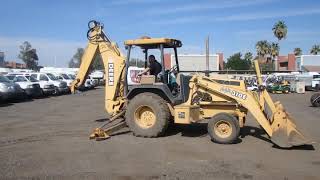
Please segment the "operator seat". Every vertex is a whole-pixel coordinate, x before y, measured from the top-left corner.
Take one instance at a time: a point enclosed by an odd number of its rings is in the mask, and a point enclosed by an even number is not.
[[[178,97],[176,97],[176,104],[178,104],[186,102],[188,99],[190,89],[189,86],[189,82],[192,77],[192,76],[185,75],[180,73],[178,73],[177,77],[176,82],[178,85],[180,89],[180,91]]]

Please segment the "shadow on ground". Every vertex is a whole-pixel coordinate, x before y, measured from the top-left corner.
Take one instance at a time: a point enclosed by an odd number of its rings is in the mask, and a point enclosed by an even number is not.
[[[277,149],[286,150],[315,150],[313,145],[307,145],[295,146],[288,148],[283,148],[278,146],[271,141],[264,130],[261,128],[250,126],[246,126],[242,128],[241,131],[240,137],[243,138],[244,138],[249,135],[264,141],[273,145],[272,147]]]

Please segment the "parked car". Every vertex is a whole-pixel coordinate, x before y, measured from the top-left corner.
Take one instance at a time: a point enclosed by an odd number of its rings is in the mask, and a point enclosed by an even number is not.
[[[257,91],[258,89],[257,85],[255,84],[248,84],[247,86],[247,90],[253,91]]]
[[[51,73],[54,75],[60,80],[66,82],[68,87],[70,87],[72,82],[73,82],[73,78],[72,80],[67,74],[61,73]]]
[[[53,74],[49,73],[31,73],[30,76],[40,81],[46,81],[52,83],[55,87],[54,95],[69,93],[70,91],[69,87],[68,87],[66,82],[62,81],[57,78]]]
[[[31,77],[30,73],[10,73],[7,77],[11,80],[12,80],[15,78],[11,76],[22,76],[26,78],[27,80],[27,81],[35,83],[34,82],[40,83],[39,84],[42,91],[42,94],[47,95],[53,95],[55,92],[55,88],[54,84],[51,83],[47,81],[40,81],[36,79],[33,77]]]
[[[33,82],[38,82],[39,84],[43,94],[46,95],[51,95],[55,93],[55,88],[54,84],[51,83],[46,81],[40,81],[36,79],[29,75],[26,75],[24,76],[28,81]]]
[[[7,75],[6,77],[14,83],[19,84],[19,85],[24,91],[28,97],[38,97],[43,95],[42,91],[40,87],[39,83],[35,82],[32,82],[28,81],[28,79],[21,75],[22,76]]]
[[[12,82],[9,79],[2,75],[0,75],[0,87],[1,101],[4,101],[10,99],[20,99],[25,97],[25,93],[21,87],[19,85]]]
[[[78,90],[83,91],[83,90],[92,89],[97,86],[97,81],[93,79],[86,79],[83,85],[81,85],[78,89]],[[72,74],[65,74],[73,81],[75,80],[76,76]]]

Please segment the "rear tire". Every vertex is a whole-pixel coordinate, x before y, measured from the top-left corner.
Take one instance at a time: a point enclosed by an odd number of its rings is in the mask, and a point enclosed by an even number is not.
[[[240,132],[240,128],[238,120],[233,116],[227,113],[219,113],[211,118],[208,123],[208,132],[212,140],[213,141],[222,144],[230,144],[235,143],[235,142],[238,138]]]
[[[155,94],[151,93],[142,93],[135,96],[128,104],[125,116],[126,122],[132,132],[135,136],[146,137],[156,137],[160,136],[164,134],[168,126],[170,117],[170,112],[165,100],[159,96]]]
[[[310,101],[312,105],[312,106],[316,107],[320,107],[320,93],[316,93],[312,95],[310,99]]]

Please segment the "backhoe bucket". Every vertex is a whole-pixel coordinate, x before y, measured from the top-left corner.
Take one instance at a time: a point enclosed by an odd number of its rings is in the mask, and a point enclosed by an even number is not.
[[[282,105],[280,103],[276,103],[275,105],[276,107],[276,111],[273,115],[273,121],[271,125],[273,132],[271,137],[271,141],[280,147],[287,148],[294,146],[297,146],[311,144],[313,143],[305,137],[297,128],[296,125],[293,120],[289,115],[284,109]]]

